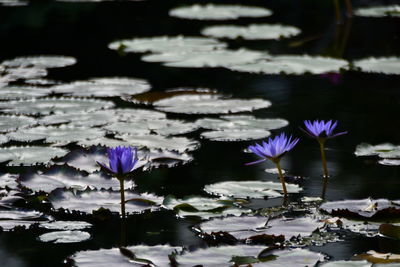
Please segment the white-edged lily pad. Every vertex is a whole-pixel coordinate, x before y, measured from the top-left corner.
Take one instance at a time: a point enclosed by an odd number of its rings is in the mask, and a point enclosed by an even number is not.
[[[48,219],[40,212],[35,211],[15,210],[0,210],[0,228],[1,226],[4,231],[9,231],[18,226],[23,226],[27,228],[36,223],[38,223]]]
[[[212,131],[202,132],[201,137],[208,139],[212,141],[243,141],[260,139],[268,137],[271,133],[270,132],[266,130],[257,129],[254,129],[250,130],[230,130]]]
[[[158,53],[174,51],[186,52],[201,51],[212,51],[212,50],[226,47],[226,44],[218,41],[214,39],[202,37],[187,37],[179,36],[173,37],[164,36],[160,37],[144,38],[139,38],[115,41],[109,44],[109,48],[115,50],[121,50],[125,52],[149,52]]]
[[[221,182],[213,184],[206,185],[204,189],[207,193],[220,196],[225,196],[239,198],[262,198],[266,197],[270,198],[279,197],[283,196],[279,192],[283,191],[281,183],[268,181],[229,181],[225,182]],[[295,184],[286,183],[288,193],[297,193],[302,191],[301,187]]]
[[[364,72],[373,73],[381,73],[386,74],[399,75],[400,73],[400,57],[389,57],[377,58],[371,57],[365,59],[357,60],[353,62],[354,66]]]
[[[72,65],[76,63],[76,59],[72,57],[60,56],[56,56],[45,55],[41,56],[18,57],[13,59],[4,61],[1,63],[3,66],[15,68],[18,67],[33,67],[46,69],[47,68],[57,68]]]
[[[12,147],[8,147],[0,148],[0,162],[11,161],[7,164],[10,166],[16,166],[20,165],[27,166],[41,164],[46,164],[50,162],[54,158],[58,157],[62,157],[69,152],[63,148],[53,147],[29,146],[24,146],[18,147],[14,146]]]
[[[52,204],[55,209],[61,209],[59,208],[78,211],[91,214],[95,210],[102,208],[108,209],[112,212],[120,213],[120,193],[112,191],[92,191],[76,192],[76,194],[70,191],[56,191],[50,198]],[[162,204],[163,198],[152,194],[146,193],[140,194],[129,191],[125,191],[126,207],[127,214],[140,213],[147,210],[152,211],[160,209],[160,205]]]
[[[28,127],[33,125],[37,123],[37,120],[30,117],[22,116],[2,115],[0,115],[0,132],[4,133],[5,132],[9,132],[14,131],[18,129]]]
[[[98,111],[76,113],[72,113],[58,114],[45,116],[38,121],[39,124],[44,125],[67,124],[77,126],[87,127],[100,126],[108,124],[116,120],[117,118],[115,114],[114,110],[96,110]]]
[[[3,100],[14,100],[27,99],[43,97],[49,95],[51,91],[49,89],[29,86],[6,86],[0,88],[0,99]]]
[[[165,208],[174,210],[180,217],[200,217],[204,219],[208,219],[212,217],[226,216],[230,215],[239,216],[246,213],[252,212],[248,209],[241,209],[235,205],[236,201],[234,199],[224,198],[209,198],[197,196],[189,196],[182,199],[177,199],[172,196],[167,196],[164,200],[163,205]]]
[[[388,17],[386,16],[393,17],[400,17],[400,5],[391,5],[387,6],[376,6],[361,8],[356,9],[353,13],[357,16],[370,17]]]
[[[41,223],[38,227],[50,230],[65,230],[63,231],[72,230],[80,230],[90,228],[92,227],[92,224],[89,223],[84,221],[54,221],[52,222]]]
[[[244,64],[254,63],[261,59],[268,58],[268,54],[261,52],[242,49],[238,50],[224,50],[224,49],[209,51],[203,51],[181,52],[180,50],[174,49],[174,50],[158,54],[152,54],[143,56],[141,59],[146,62],[162,62],[164,66],[173,67],[193,68],[216,67],[226,67]]]
[[[38,240],[42,242],[52,242],[56,244],[63,243],[76,243],[85,241],[89,239],[90,239],[91,235],[89,233],[82,231],[77,230],[73,230],[71,231],[56,231],[43,234],[38,237]]]
[[[383,158],[377,162],[380,164],[388,166],[396,166],[400,165],[400,146],[391,144],[392,143],[385,143],[376,145],[372,145],[365,143],[361,143],[361,144],[357,146],[355,152],[353,153],[357,156],[377,156],[381,158]]]
[[[264,246],[257,246],[237,245],[235,246],[230,246],[212,247],[204,249],[199,249],[195,251],[185,253],[176,257],[179,266],[186,267],[192,267],[200,264],[207,267],[211,267],[232,266],[233,262],[232,261],[236,259],[240,262],[241,259],[251,260],[251,266],[259,266],[278,267],[287,266],[294,267],[315,266],[319,262],[324,261],[324,255],[319,253],[303,249],[275,250],[263,253],[268,248]],[[249,265],[247,261],[245,265]]]
[[[180,247],[174,247],[167,245],[145,246],[147,245],[139,245],[135,246],[131,246],[124,248],[129,252],[122,253],[118,248],[94,250],[80,251],[73,255],[74,265],[78,267],[107,267],[111,266],[126,267],[131,267],[135,262],[139,264],[144,262],[139,260],[141,259],[149,261],[155,265],[153,266],[169,266],[170,261],[168,256],[174,253],[180,253],[183,249]]]
[[[99,138],[105,136],[105,131],[101,129],[96,128],[79,127],[64,125],[58,127],[48,126],[40,126],[32,128],[20,129],[14,132],[7,134],[8,138],[11,140],[26,142],[36,141],[39,140],[43,140],[48,143],[66,144],[83,140],[91,140]]]
[[[281,128],[286,126],[290,123],[286,120],[282,119],[264,119],[256,118],[251,115],[228,115],[226,116],[222,116],[219,118],[205,118],[197,120],[196,122],[201,128],[213,130],[272,130]]]
[[[204,28],[201,32],[203,35],[215,38],[223,38],[234,39],[241,38],[247,40],[265,40],[285,38],[295,36],[300,34],[301,30],[296,27],[277,24],[252,24],[247,26],[225,25],[209,26],[211,27]]]
[[[281,73],[297,75],[302,75],[306,73],[316,74],[320,74],[332,72],[338,72],[342,69],[348,69],[348,62],[344,60],[325,57],[304,55],[303,56],[293,55],[283,55],[279,56],[270,57],[269,59],[261,60],[255,63],[231,66],[228,68],[235,71],[244,72],[256,73],[271,74],[279,74]]]
[[[253,17],[253,18],[270,16],[272,13],[270,10],[262,7],[257,7],[234,5],[216,5],[212,4],[202,5],[194,4],[196,5],[179,7],[173,9],[168,12],[170,16],[176,17],[184,19],[203,20],[220,20],[237,19],[241,17]]]
[[[133,95],[143,93],[150,90],[150,84],[146,81],[142,79],[127,78],[117,77],[112,77],[108,78],[98,78],[90,79],[87,81],[79,81],[68,84],[57,85],[51,88],[52,91],[56,93],[61,93],[65,95],[71,96],[88,97],[112,97],[124,95]]]
[[[34,115],[38,114],[45,115],[51,114],[84,112],[110,108],[115,105],[111,102],[92,99],[76,98],[45,98],[41,99],[25,100],[18,101],[14,101],[0,102],[0,109],[2,112],[16,114]]]
[[[258,235],[272,235],[276,236],[283,235],[286,240],[300,236],[302,237],[309,236],[315,231],[323,227],[324,223],[312,219],[308,217],[288,219],[286,218],[269,219],[268,217],[250,216],[242,216],[238,217],[215,218],[209,221],[204,222],[199,225],[199,230],[205,233],[220,232],[220,231],[227,232],[239,240],[245,240]]]
[[[210,95],[206,94],[200,95],[191,95],[183,95],[175,96],[157,101],[153,103],[156,109],[168,112],[190,114],[222,114],[243,112],[256,110],[269,107],[271,105],[270,101],[262,99],[225,99],[218,95]]]

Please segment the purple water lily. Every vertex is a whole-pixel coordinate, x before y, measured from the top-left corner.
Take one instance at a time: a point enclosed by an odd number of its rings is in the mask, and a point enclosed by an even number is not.
[[[134,167],[138,161],[137,152],[137,148],[127,147],[119,146],[114,148],[108,148],[107,153],[109,160],[109,166],[103,163],[99,163],[103,170],[109,173],[118,177],[124,176],[132,172]]]
[[[304,123],[306,127],[306,129],[304,129],[300,128],[308,135],[313,138],[317,138],[318,139],[322,138],[327,139],[333,138],[342,135],[347,134],[347,131],[337,133],[333,133],[333,132],[337,125],[337,121],[330,120],[325,122],[324,120],[315,120],[312,122],[308,120],[305,120]]]
[[[269,138],[266,142],[262,141],[262,145],[258,144],[252,145],[247,148],[253,152],[253,153],[262,158],[263,159],[252,162],[245,164],[250,165],[258,163],[269,159],[274,162],[280,159],[285,153],[289,151],[298,143],[299,139],[297,138],[293,139],[292,136],[288,137],[283,133],[273,138]]]

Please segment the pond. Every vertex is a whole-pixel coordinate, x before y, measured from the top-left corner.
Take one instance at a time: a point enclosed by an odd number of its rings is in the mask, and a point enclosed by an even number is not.
[[[400,7],[395,0],[352,0],[353,16],[348,16],[347,1],[290,0],[252,1],[233,0],[203,1],[152,0],[136,1],[67,0],[51,1],[0,0],[0,193],[0,264],[12,267],[46,266],[234,266],[371,266],[375,263],[400,267],[400,189],[400,141],[398,111],[400,100]],[[127,218],[120,220],[120,183],[95,162],[108,163],[107,147],[136,146],[138,159],[133,171],[133,180],[124,180]],[[248,148],[283,132],[301,140],[280,160],[289,198],[285,198],[274,161],[267,160],[253,165],[245,165],[258,159]],[[304,133],[304,120],[337,120],[336,133],[348,132],[323,143],[329,177],[325,178],[318,141]]]

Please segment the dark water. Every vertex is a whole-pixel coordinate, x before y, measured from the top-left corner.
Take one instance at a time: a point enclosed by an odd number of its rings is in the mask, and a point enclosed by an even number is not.
[[[318,75],[289,76],[273,75],[259,75],[234,72],[224,69],[189,69],[164,67],[159,64],[142,62],[139,54],[129,54],[122,56],[106,47],[113,40],[125,38],[166,35],[179,35],[196,36],[204,26],[216,24],[212,22],[183,20],[168,16],[168,10],[183,3],[182,1],[162,0],[150,0],[141,2],[63,3],[48,1],[35,1],[25,7],[0,7],[0,61],[24,55],[57,54],[72,56],[78,59],[78,64],[70,67],[51,70],[47,78],[64,81],[83,80],[91,77],[120,76],[143,78],[149,80],[156,92],[176,87],[202,87],[213,88],[237,98],[262,98],[270,100],[273,104],[271,108],[253,112],[258,117],[272,118],[277,117],[286,119],[291,123],[284,130],[302,138],[299,145],[283,159],[282,165],[292,174],[306,177],[303,187],[304,191],[295,197],[320,195],[322,182],[319,149],[316,142],[303,136],[298,127],[304,119],[338,119],[340,130],[349,130],[348,135],[327,142],[328,165],[332,176],[327,193],[327,200],[351,198],[380,197],[398,200],[400,196],[400,172],[398,168],[379,165],[375,161],[357,158],[353,155],[356,145],[362,142],[375,144],[385,142],[400,143],[400,121],[399,116],[400,96],[400,80],[399,76],[371,74],[350,71],[342,74],[338,85]],[[377,56],[391,56],[400,54],[400,18],[381,18],[377,19],[356,17],[341,26],[336,24],[331,1],[309,0],[280,0],[262,1],[254,0],[251,5],[268,7],[275,12],[272,17],[253,19],[241,19],[231,23],[238,24],[261,23],[279,23],[296,26],[302,30],[302,36],[280,41],[228,41],[231,48],[246,47],[251,49],[264,50],[274,54],[302,54],[338,56],[348,60]],[[213,142],[202,140],[202,147],[194,153],[195,160],[191,163],[177,168],[156,170],[138,174],[138,189],[162,195],[173,194],[178,197],[194,194],[203,194],[203,185],[226,180],[250,180],[275,179],[274,175],[266,173],[263,169],[273,167],[268,163],[247,167],[242,164],[254,159],[242,150],[253,142]],[[90,231],[93,238],[86,242],[75,244],[55,244],[41,243],[35,239],[41,231],[20,231],[0,234],[0,263],[4,262],[3,266],[60,266],[66,257],[80,250],[116,247],[119,237],[119,224],[115,221],[95,225]],[[133,216],[128,221],[128,243],[154,245],[167,243],[195,248],[206,244],[189,229],[194,222],[176,218],[173,212],[163,211]],[[373,249],[382,252],[400,253],[400,242],[379,237],[371,238],[353,235],[340,242],[310,249],[323,252],[335,259],[349,259],[353,254]],[[334,49],[336,43],[343,41],[335,39],[335,32],[343,31],[346,26],[351,31],[341,52]],[[354,1],[355,6],[370,4],[391,4],[397,1],[366,1]],[[311,39],[299,47],[289,46],[292,40]],[[250,4],[246,1],[232,1],[217,2]],[[120,106],[127,106],[131,104],[114,99]],[[178,116],[193,120],[197,116]],[[196,2],[185,0],[185,5]]]

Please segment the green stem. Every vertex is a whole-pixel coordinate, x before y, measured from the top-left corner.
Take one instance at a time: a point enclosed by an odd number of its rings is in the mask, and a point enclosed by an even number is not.
[[[125,214],[125,196],[124,192],[125,194],[124,187],[124,179],[119,179],[120,183],[120,190],[121,206],[121,214],[123,219],[125,219],[126,215]]]
[[[341,19],[340,9],[339,2],[338,0],[334,0],[335,11],[337,23],[340,23]]]
[[[347,11],[347,15],[348,17],[352,17],[353,16],[353,12],[352,5],[350,0],[345,0],[345,3]]]
[[[275,162],[276,166],[278,170],[280,181],[281,181],[284,194],[285,199],[287,196],[287,191],[285,182],[285,178],[284,178],[280,164],[280,161],[279,160]]]
[[[326,157],[324,147],[324,142],[326,141],[320,140],[319,140],[321,156],[322,164],[324,173],[324,177],[327,178],[329,177],[327,166]]]

